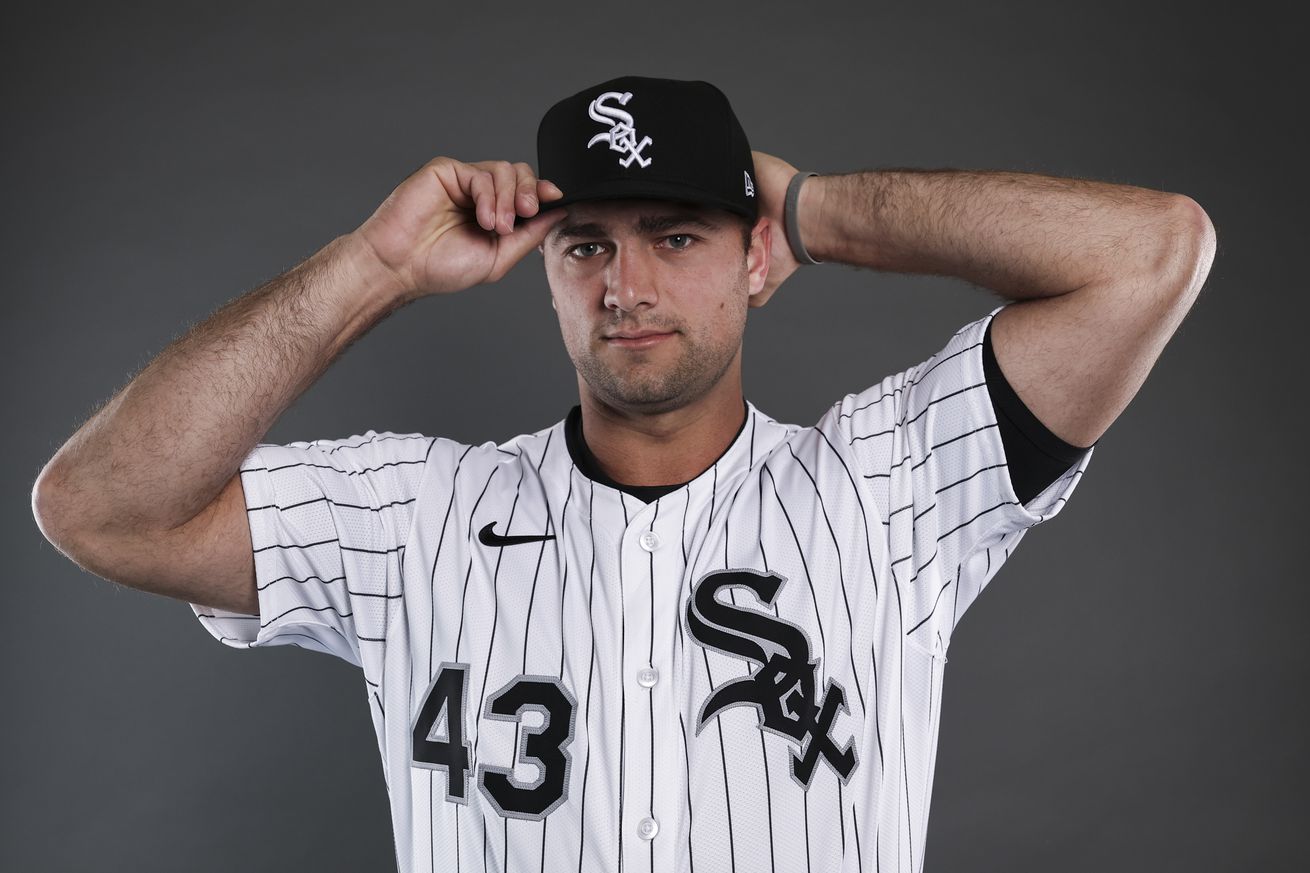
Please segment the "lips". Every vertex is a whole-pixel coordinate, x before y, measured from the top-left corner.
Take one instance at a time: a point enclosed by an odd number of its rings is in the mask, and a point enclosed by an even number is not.
[[[642,331],[630,331],[607,336],[604,338],[612,345],[625,348],[646,348],[657,344],[673,336],[674,332]]]
[[[615,333],[606,337],[612,339],[618,338],[627,339],[635,339],[667,333],[653,330],[644,330],[640,331],[630,331]]]

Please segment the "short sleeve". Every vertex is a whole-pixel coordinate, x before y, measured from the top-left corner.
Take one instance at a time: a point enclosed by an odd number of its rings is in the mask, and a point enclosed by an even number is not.
[[[378,639],[383,637],[392,602],[401,598],[403,555],[422,481],[432,465],[433,449],[450,441],[412,434],[368,431],[363,435],[332,441],[295,442],[284,445],[258,444],[239,468],[251,535],[260,615],[252,616],[191,604],[200,622],[219,641],[238,648],[291,644],[334,655],[360,667],[360,637]]]
[[[962,327],[931,358],[860,393],[845,396],[828,414],[850,451],[882,522],[894,581],[900,594],[909,639],[936,653],[945,649],[957,621],[1030,528],[1056,516],[1070,497],[1089,462],[1095,447],[1086,449],[1067,469],[1025,504],[1016,497],[994,406],[984,373],[983,342],[990,321],[1004,306],[998,306],[984,317]]]

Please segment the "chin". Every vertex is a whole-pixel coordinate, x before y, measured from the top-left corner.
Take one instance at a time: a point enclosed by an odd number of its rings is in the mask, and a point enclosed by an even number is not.
[[[671,395],[664,392],[644,391],[635,391],[621,392],[609,391],[604,393],[595,392],[597,397],[615,408],[645,411],[666,411],[679,408],[687,403],[685,398],[676,394]]]
[[[645,414],[665,413],[688,406],[709,392],[723,375],[697,366],[706,362],[696,360],[694,353],[688,353],[662,365],[646,362],[650,366],[633,366],[630,358],[627,370],[616,368],[609,356],[593,355],[574,362],[577,372],[591,394],[600,402],[614,409]],[[632,375],[633,371],[643,374],[645,379]]]

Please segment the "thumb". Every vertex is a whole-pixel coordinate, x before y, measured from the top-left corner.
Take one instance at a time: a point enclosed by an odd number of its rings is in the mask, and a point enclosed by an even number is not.
[[[503,256],[507,271],[530,251],[540,245],[551,228],[564,218],[567,213],[565,209],[553,209],[516,224],[515,228],[510,234],[500,237],[497,242],[499,255]]]

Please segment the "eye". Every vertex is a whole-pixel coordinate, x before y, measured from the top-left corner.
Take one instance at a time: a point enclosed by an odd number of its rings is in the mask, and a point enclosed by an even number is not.
[[[586,254],[581,254],[578,250],[601,245],[598,243],[590,242],[576,245],[569,248],[566,254],[577,259],[587,259],[592,255]]]
[[[666,238],[671,241],[681,239],[687,242],[683,245],[670,245],[676,250],[684,250],[690,247],[690,245],[694,238],[692,235],[686,234],[677,234]]]

